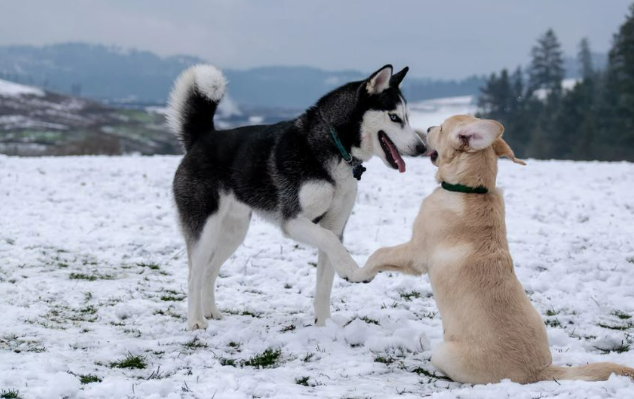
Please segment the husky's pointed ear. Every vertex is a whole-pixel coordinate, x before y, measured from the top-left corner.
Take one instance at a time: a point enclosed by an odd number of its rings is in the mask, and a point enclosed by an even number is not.
[[[399,72],[393,75],[390,80],[390,86],[393,87],[399,87],[400,84],[406,75],[409,69],[407,66],[404,68]]]
[[[388,64],[384,66],[375,72],[367,79],[366,84],[366,88],[367,92],[371,95],[379,94],[390,86],[390,79],[392,76],[393,66]]]
[[[505,157],[509,159],[513,162],[522,165],[527,165],[524,161],[516,158],[513,151],[507,143],[500,136],[493,144],[493,148],[495,152],[498,157]]]
[[[480,119],[462,126],[457,127],[450,135],[451,142],[454,147],[459,150],[471,152],[481,150],[490,146],[502,135],[504,128],[502,124],[493,120],[480,120]]]

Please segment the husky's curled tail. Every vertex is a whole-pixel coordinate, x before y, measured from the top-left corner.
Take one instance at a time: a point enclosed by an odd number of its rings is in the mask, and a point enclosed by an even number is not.
[[[169,99],[167,117],[170,128],[178,137],[187,152],[199,137],[215,129],[213,119],[218,105],[224,94],[227,82],[221,71],[214,66],[201,64],[186,69],[176,80]]]

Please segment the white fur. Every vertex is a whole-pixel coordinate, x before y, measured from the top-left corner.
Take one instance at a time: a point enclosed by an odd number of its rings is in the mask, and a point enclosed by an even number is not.
[[[247,206],[237,201],[233,195],[221,196],[218,212],[208,218],[199,240],[188,246],[189,272],[188,281],[188,328],[193,329],[204,329],[208,326],[205,318],[221,319],[222,317],[215,304],[215,281],[221,266],[233,253],[243,241],[248,229],[250,218],[250,211]]]
[[[167,116],[168,123],[172,131],[178,134],[181,132],[183,122],[182,118],[184,109],[188,98],[196,87],[200,93],[215,102],[219,102],[224,95],[227,83],[226,79],[220,70],[211,65],[201,64],[190,67],[186,70],[177,78],[169,97]]]
[[[361,129],[361,133],[362,139],[360,148],[352,148],[352,155],[364,161],[368,160],[375,155],[382,159],[386,166],[391,167],[387,161],[385,154],[379,142],[378,131],[384,131],[402,155],[416,155],[416,146],[421,143],[421,139],[409,124],[408,115],[408,109],[402,100],[393,111],[384,111],[374,110],[366,112],[362,120]],[[390,120],[389,113],[395,113],[405,122],[403,126]]]
[[[348,218],[351,213],[355,202],[357,190],[357,181],[353,178],[347,165],[339,161],[331,172],[337,182],[328,213],[324,217],[320,222],[320,226],[331,231],[337,236],[341,238]],[[325,320],[330,317],[330,299],[334,274],[334,270],[333,263],[325,251],[320,249],[317,266],[317,276],[314,301],[315,319],[316,325],[321,326],[325,325]]]
[[[330,207],[332,200],[333,200],[334,188],[330,183],[323,181],[317,182],[307,182],[302,185],[299,192],[299,199],[302,210],[302,214],[308,219],[312,220],[324,214]]]

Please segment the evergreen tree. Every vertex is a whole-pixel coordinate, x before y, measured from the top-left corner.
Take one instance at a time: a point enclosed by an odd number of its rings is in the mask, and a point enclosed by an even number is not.
[[[505,70],[499,75],[493,74],[481,89],[480,108],[483,112],[482,117],[496,119],[506,126],[505,138],[520,157],[596,160],[634,160],[634,4],[631,4],[625,22],[615,36],[606,71],[595,71],[588,41],[584,38],[579,45],[578,59],[581,79],[571,90],[563,91],[561,84],[564,74],[562,53],[554,33],[550,30],[540,37],[536,46],[532,50],[533,57],[528,72],[528,84],[525,84],[523,73],[519,67],[510,77]],[[546,94],[535,95],[536,89],[544,89]]]
[[[511,146],[517,155],[521,157],[526,156],[526,147],[529,140],[530,134],[533,124],[529,116],[529,112],[533,107],[533,100],[527,92],[523,72],[520,66],[515,71],[511,76],[511,95],[509,110],[510,108],[509,116],[505,126],[505,139]]]
[[[579,51],[577,57],[577,61],[580,68],[579,72],[582,79],[589,79],[593,77],[594,73],[594,69],[593,64],[592,57],[589,44],[587,38],[583,38],[579,45]]]
[[[604,85],[600,132],[602,145],[607,146],[602,152],[609,154],[609,159],[633,159],[632,150],[634,146],[634,4],[632,4],[625,22],[614,37],[613,46],[610,51],[608,65]]]
[[[531,52],[532,59],[529,71],[530,80],[529,81],[529,87],[531,91],[542,88],[555,95],[560,95],[562,90],[561,85],[564,76],[563,55],[561,47],[553,30],[549,29],[544,35],[539,38],[536,46],[534,46]]]
[[[479,99],[479,105],[481,109],[483,109],[489,118],[499,120],[502,122],[507,119],[513,95],[512,92],[508,73],[505,68],[501,73],[499,79],[495,73],[491,75],[489,79],[485,82],[485,86],[481,90],[481,95]]]

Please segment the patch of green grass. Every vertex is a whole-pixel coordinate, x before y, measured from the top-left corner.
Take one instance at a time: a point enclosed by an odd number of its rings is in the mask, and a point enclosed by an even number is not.
[[[111,368],[117,368],[138,369],[145,369],[147,365],[144,358],[140,356],[135,356],[131,354],[128,354],[125,359],[117,362],[112,362],[110,365]]]
[[[179,297],[171,295],[164,295],[160,297],[161,302],[162,301],[182,301],[186,298],[184,297]]]
[[[317,267],[317,263],[315,262],[308,262],[309,265],[316,268]]]
[[[296,328],[297,327],[293,324],[290,324],[290,325],[284,327],[279,331],[284,332],[294,331]]]
[[[452,380],[444,376],[440,376],[421,367],[418,367],[408,371],[421,375],[423,375],[430,378],[435,379],[441,379],[450,381]]]
[[[87,374],[89,375],[77,375],[77,377],[79,377],[81,384],[86,384],[100,382],[103,380],[97,376],[92,374]]]
[[[159,270],[160,268],[160,267],[157,263],[151,262],[139,262],[141,263],[137,263],[136,266],[141,267],[148,268],[151,270]]]
[[[631,328],[634,327],[634,325],[630,323],[629,323],[626,325],[607,325],[609,324],[598,323],[597,325],[600,327],[608,329],[615,330],[623,331]]]
[[[560,327],[562,326],[560,321],[559,320],[555,318],[556,319],[549,319],[544,321],[545,325],[552,327]]]
[[[361,320],[368,324],[371,324],[380,325],[378,321],[374,319],[372,319],[366,316],[362,316],[364,317],[355,317],[350,320],[344,324],[344,327],[347,326],[357,319]]]
[[[261,318],[261,315],[247,310],[240,312],[240,315],[245,316],[250,316],[254,318]]]
[[[219,358],[219,361],[222,366],[229,366],[236,367],[236,362],[234,359],[224,358]]]
[[[619,311],[615,311],[611,314],[622,320],[626,320],[631,319],[632,316],[626,313]]]
[[[559,314],[561,312],[557,311],[553,310],[555,309],[548,309],[546,312],[546,316],[555,316]]]
[[[393,302],[389,307],[392,308],[396,308],[398,307],[398,303],[397,302]],[[388,307],[384,302],[381,306],[381,309],[387,309]]]
[[[0,393],[0,398],[5,399],[21,399],[21,397],[18,390],[8,389],[10,390],[5,390],[3,389]]]
[[[229,309],[227,310],[223,310],[223,312],[229,314],[234,315],[249,316],[255,318],[262,318],[261,314],[255,313],[248,310],[240,311]]]
[[[313,353],[307,353],[302,360],[302,361],[306,363],[311,361],[315,354]]]
[[[302,377],[296,378],[295,381],[296,384],[305,386],[309,386],[308,382],[310,378],[309,376],[304,376]]]
[[[88,281],[105,280],[113,280],[115,276],[109,275],[92,274],[78,273],[70,273],[69,278],[69,279],[74,280],[84,280]]]
[[[390,357],[384,357],[379,355],[375,357],[374,362],[381,363],[388,365],[394,363],[395,359],[394,359]]]
[[[369,318],[370,317],[364,316],[359,319],[365,322],[365,323],[370,324],[379,325],[379,322],[377,320]]]
[[[414,298],[420,298],[421,293],[416,291],[413,291],[409,292],[401,292],[400,294],[401,298],[402,298],[407,301],[411,301],[413,297]]]
[[[193,349],[206,348],[209,346],[208,345],[198,339],[198,337],[194,337],[191,341],[186,342],[183,346],[188,349]]]
[[[273,349],[269,348],[260,354],[257,354],[247,360],[242,362],[242,365],[245,366],[259,368],[271,368],[275,366],[280,357],[282,353],[280,349]]]
[[[627,352],[631,349],[629,343],[625,343],[624,341],[621,341],[621,343],[611,348],[603,348],[595,346],[593,347],[596,349],[604,353],[605,354],[612,352],[621,353]]]
[[[152,371],[152,372],[145,380],[162,379],[167,376],[163,373],[160,372],[160,365],[157,369],[157,370]]]
[[[123,329],[123,332],[127,334],[129,334],[137,338],[141,337],[142,334],[140,330],[131,328],[129,329]]]
[[[98,309],[91,305],[80,309],[79,312],[85,314],[89,314],[91,315],[97,313]]]
[[[228,346],[235,349],[239,349],[240,347],[240,343],[232,341],[227,344],[227,346]]]

